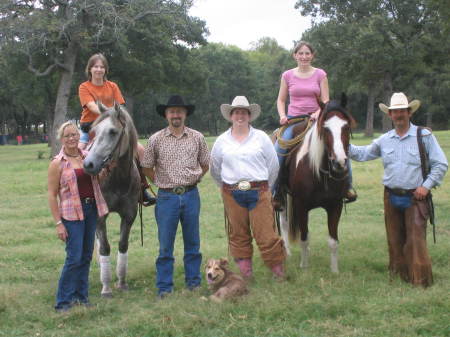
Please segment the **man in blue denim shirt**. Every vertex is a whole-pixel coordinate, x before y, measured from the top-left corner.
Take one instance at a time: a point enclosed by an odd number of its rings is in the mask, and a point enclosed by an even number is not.
[[[384,198],[385,221],[389,251],[389,269],[392,275],[398,273],[402,279],[415,285],[430,286],[433,281],[431,263],[426,244],[426,224],[429,217],[428,205],[425,199],[432,188],[440,184],[448,168],[448,163],[444,153],[435,138],[428,129],[422,129],[422,138],[430,168],[427,178],[423,180],[417,136],[417,127],[410,122],[411,116],[420,106],[418,99],[409,103],[407,97],[402,93],[394,93],[391,98],[390,107],[380,103],[380,109],[389,115],[394,125],[394,129],[384,134],[366,146],[360,146],[350,145],[349,156],[355,161],[367,161],[381,157],[383,161],[384,171],[383,183],[385,187]]]
[[[159,187],[155,211],[155,216],[158,227],[158,237],[160,246],[159,255],[156,261],[156,285],[158,289],[158,295],[161,299],[173,291],[173,273],[174,259],[173,252],[178,223],[181,223],[184,247],[184,254],[185,284],[188,289],[192,290],[200,286],[201,278],[200,269],[201,263],[199,223],[200,199],[197,184],[209,168],[209,152],[203,135],[199,132],[185,126],[186,117],[194,112],[195,106],[184,103],[183,97],[177,96],[171,96],[166,105],[158,105],[156,111],[168,121],[168,127],[159,131],[151,136],[145,149],[142,165],[146,176]]]

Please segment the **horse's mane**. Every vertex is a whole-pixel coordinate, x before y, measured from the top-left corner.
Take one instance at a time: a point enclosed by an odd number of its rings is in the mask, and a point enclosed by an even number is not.
[[[323,134],[325,121],[329,112],[334,111],[338,111],[342,113],[352,129],[355,125],[355,122],[352,116],[345,110],[346,100],[345,95],[342,96],[340,102],[336,100],[332,100],[322,107],[322,111],[317,121],[312,125],[310,130],[307,133],[305,137],[304,143],[300,150],[300,159],[307,154],[309,158],[309,163],[312,170],[318,178],[320,175],[320,168],[325,150],[324,136]]]
[[[137,149],[138,135],[132,119],[125,107],[117,105],[116,107],[107,108],[107,110],[102,113],[96,120],[92,126],[93,128],[99,124],[105,119],[110,118],[114,124],[118,126],[125,125],[126,128],[125,131],[128,136],[129,142],[129,146],[133,149],[133,153],[135,156]],[[114,112],[116,108],[120,110],[120,114],[118,119],[115,115]]]
[[[323,137],[321,137],[319,128],[318,127],[318,122],[315,122],[310,129],[307,134],[305,139],[306,145],[309,144],[308,157],[309,155],[309,163],[312,170],[318,178],[320,175],[320,168],[325,148]]]

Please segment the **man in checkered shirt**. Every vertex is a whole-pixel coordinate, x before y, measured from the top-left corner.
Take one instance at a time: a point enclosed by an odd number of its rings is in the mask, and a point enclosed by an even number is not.
[[[160,246],[159,255],[156,262],[158,297],[162,299],[173,291],[173,271],[174,259],[173,252],[178,223],[181,222],[184,245],[184,258],[185,280],[186,287],[191,291],[200,286],[201,278],[200,269],[202,258],[200,251],[199,216],[200,208],[200,199],[197,184],[209,168],[209,152],[203,135],[199,132],[185,126],[186,117],[194,112],[196,106],[185,104],[182,96],[171,96],[166,105],[158,105],[156,109],[158,113],[168,121],[168,127],[159,131],[151,136],[145,149],[144,158],[142,165],[145,175],[159,188],[155,210],[155,216],[158,227],[158,237]]]

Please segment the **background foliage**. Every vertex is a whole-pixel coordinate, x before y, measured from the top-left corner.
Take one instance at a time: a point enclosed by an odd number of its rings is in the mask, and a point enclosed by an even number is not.
[[[0,134],[36,134],[38,125],[44,125],[42,132],[52,135],[51,128],[68,118],[79,119],[81,110],[77,95],[78,85],[85,80],[84,69],[88,57],[96,52],[103,52],[110,62],[110,79],[119,83],[140,133],[147,135],[164,126],[164,122],[153,109],[157,103],[165,103],[169,94],[180,93],[197,106],[197,112],[189,122],[195,128],[212,135],[218,134],[228,126],[219,113],[219,104],[230,103],[234,96],[243,95],[262,106],[262,116],[254,125],[267,129],[276,128],[278,121],[275,104],[281,72],[296,66],[290,52],[270,38],[260,38],[249,51],[233,46],[207,42],[207,23],[188,14],[193,1],[133,0],[94,0],[90,1],[52,0],[29,1],[19,0],[2,0],[0,6]],[[422,100],[422,107],[415,115],[415,122],[439,129],[447,129],[449,125],[450,91],[450,8],[445,0],[355,0],[344,2],[337,0],[299,0],[294,9],[313,18],[313,27],[297,38],[309,41],[317,48],[316,66],[327,70],[332,97],[338,97],[343,90],[350,95],[351,111],[368,137],[376,130],[390,128],[390,123],[378,109],[378,102],[388,102],[392,92],[405,91],[410,97]]]

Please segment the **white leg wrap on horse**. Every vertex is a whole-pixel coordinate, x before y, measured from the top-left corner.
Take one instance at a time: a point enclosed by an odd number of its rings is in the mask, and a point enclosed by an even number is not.
[[[117,261],[116,272],[118,279],[118,283],[120,284],[124,284],[125,282],[125,278],[127,273],[128,261],[128,253],[123,253],[118,252]]]
[[[338,241],[330,237],[329,237],[328,241],[328,245],[330,249],[331,257],[330,265],[331,267],[331,271],[335,273],[338,273]]]
[[[305,241],[300,240],[301,256],[300,268],[307,268],[309,265],[309,233]]]
[[[102,289],[101,293],[103,294],[108,293],[112,293],[112,290],[110,286],[112,279],[111,267],[110,260],[110,256],[104,256],[100,255],[100,279],[103,286]]]

